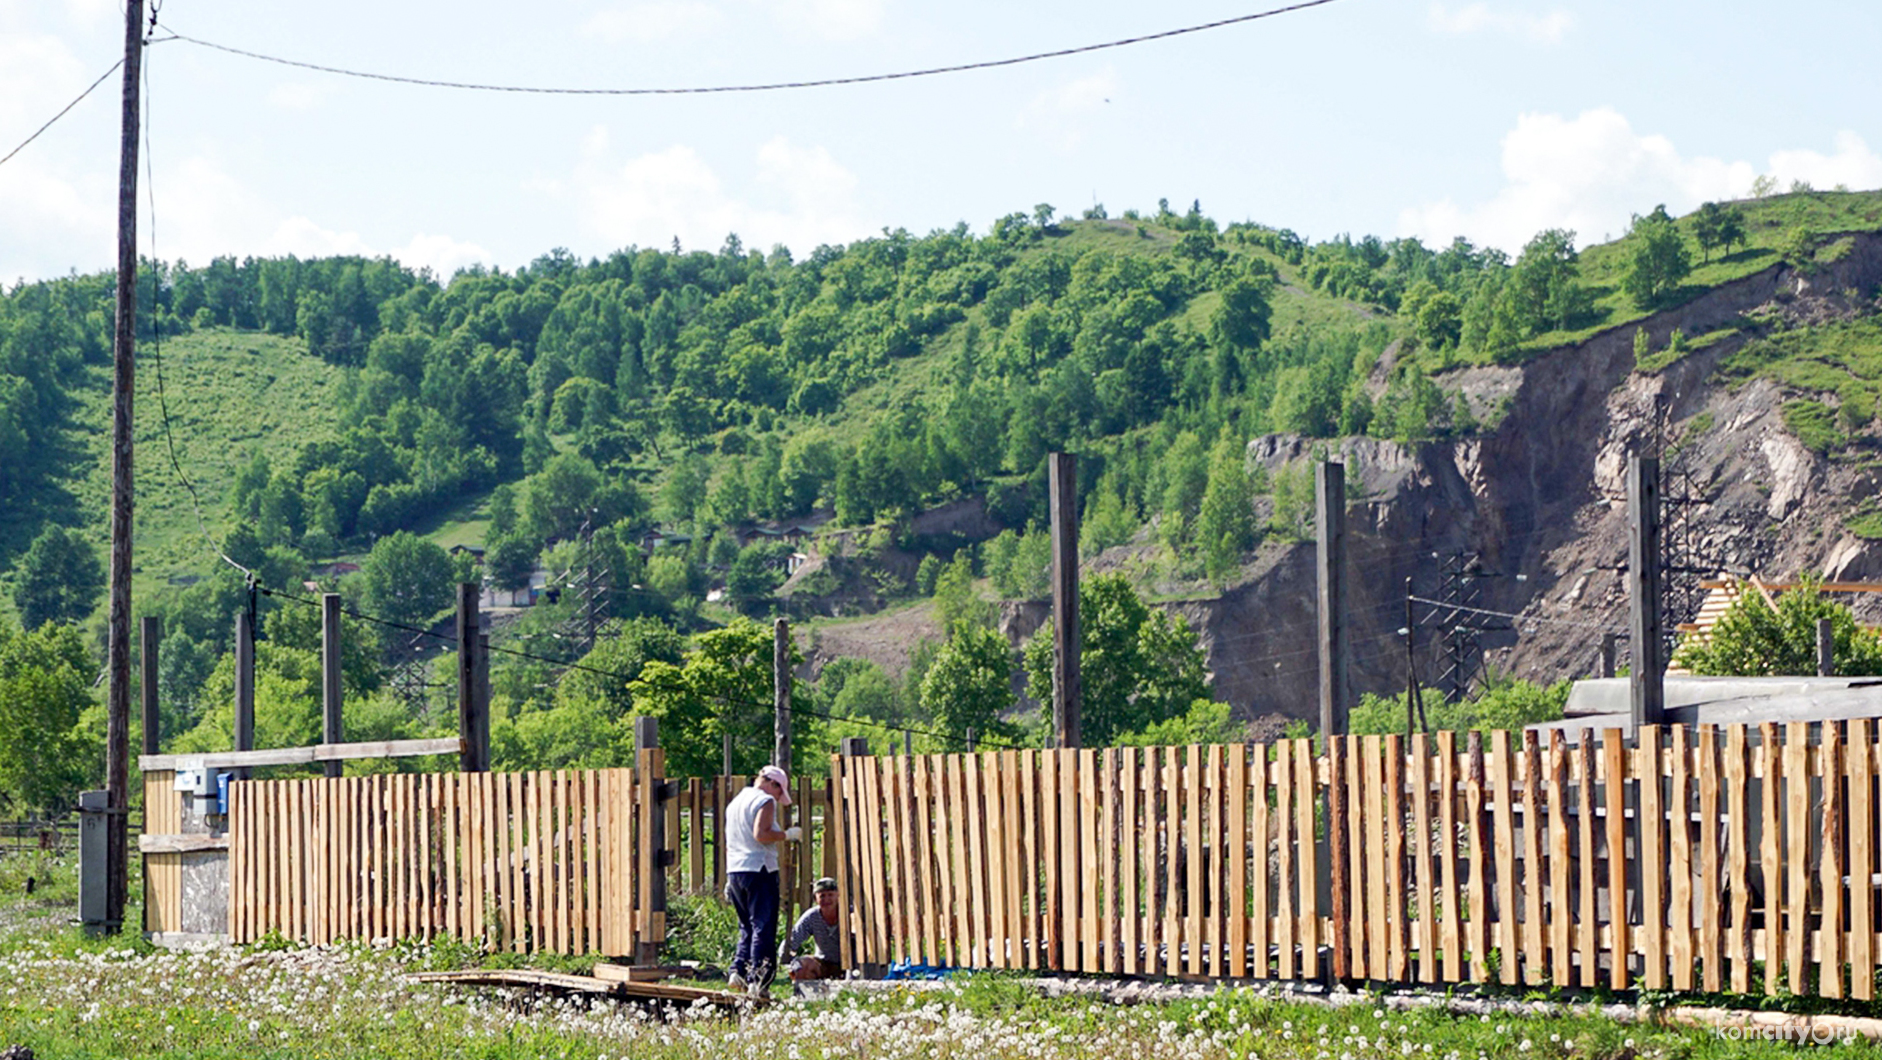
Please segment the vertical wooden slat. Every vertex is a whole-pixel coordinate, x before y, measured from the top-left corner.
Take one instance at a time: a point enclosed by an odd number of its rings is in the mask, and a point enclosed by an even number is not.
[[[1542,897],[1546,873],[1541,838],[1543,827],[1540,799],[1542,772],[1538,733],[1535,729],[1526,729],[1522,735],[1523,808],[1523,902],[1522,906],[1523,980],[1534,985],[1547,981],[1548,958]]]
[[[1275,976],[1280,979],[1296,979],[1295,947],[1296,939],[1294,852],[1297,846],[1292,833],[1292,805],[1295,792],[1292,777],[1293,763],[1284,743],[1277,743],[1273,770],[1275,803],[1270,820],[1276,847],[1276,889],[1274,941],[1277,953]]]
[[[1821,916],[1818,937],[1818,990],[1824,997],[1841,998],[1845,994],[1843,949],[1844,935],[1843,867],[1845,850],[1842,831],[1845,766],[1843,760],[1842,722],[1827,719],[1821,725],[1820,761],[1822,801],[1820,902]]]
[[[1362,737],[1364,794],[1359,803],[1365,824],[1368,952],[1366,966],[1368,979],[1383,980],[1391,978],[1392,926],[1389,912],[1392,899],[1389,889],[1387,864],[1390,849],[1388,835],[1391,830],[1386,801],[1385,740],[1377,734]]]
[[[1720,833],[1719,793],[1720,767],[1716,727],[1706,726],[1699,731],[1696,765],[1694,771],[1698,784],[1700,821],[1699,866],[1700,885],[1696,907],[1700,928],[1700,957],[1703,963],[1703,990],[1716,993],[1723,988],[1722,949],[1720,931],[1720,902],[1729,894],[1722,885],[1719,851]]]
[[[1732,921],[1725,941],[1726,955],[1730,962],[1730,989],[1736,993],[1749,993],[1751,989],[1750,893],[1748,885],[1749,843],[1751,839],[1747,727],[1741,724],[1728,727],[1723,770],[1727,795],[1727,810],[1730,832],[1727,842],[1727,883]]]
[[[1087,942],[1090,928],[1084,881],[1086,847],[1084,845],[1090,817],[1082,811],[1081,782],[1090,771],[1083,768],[1086,751],[1066,748],[1055,753],[1060,755],[1060,798],[1061,878],[1063,882],[1077,881],[1064,901],[1064,925],[1065,967],[1077,970],[1089,970],[1090,950]]]
[[[888,865],[885,874],[885,887],[889,896],[888,904],[891,956],[898,961],[911,958],[912,916],[918,909],[912,893],[907,841],[909,830],[906,826],[906,783],[905,760],[897,755],[878,758],[882,799],[880,811],[887,833],[883,846]]]
[[[530,774],[520,771],[506,775],[507,852],[505,857],[509,887],[509,945],[513,952],[526,952],[540,936],[535,934],[530,913],[528,847],[533,821],[529,808]],[[647,910],[648,904],[645,893],[634,903],[637,910]],[[638,811],[642,801],[637,789],[636,806]],[[647,864],[651,861],[637,859],[638,863]]]
[[[1471,981],[1484,982],[1488,978],[1489,914],[1485,862],[1489,854],[1489,842],[1485,830],[1484,809],[1485,769],[1481,732],[1474,730],[1467,735],[1467,766],[1465,787],[1469,867],[1468,889],[1469,913],[1467,932],[1470,953],[1469,976]]]
[[[1227,976],[1226,964],[1224,890],[1228,873],[1225,856],[1227,833],[1225,820],[1226,768],[1222,745],[1211,745],[1205,750],[1207,771],[1205,843],[1206,850],[1205,873],[1207,879],[1208,899],[1204,930],[1208,950],[1205,956],[1205,975]]]
[[[1098,802],[1097,897],[1099,904],[1098,944],[1100,948],[1100,970],[1117,975],[1121,970],[1118,915],[1117,830],[1120,789],[1118,778],[1119,752],[1114,747],[1097,752],[1100,771],[1095,779]]]
[[[1550,927],[1553,982],[1558,988],[1572,987],[1572,925],[1574,908],[1570,896],[1571,842],[1567,821],[1568,785],[1569,774],[1567,745],[1564,730],[1550,729],[1548,756],[1548,808],[1550,889],[1546,909]]]
[[[1386,872],[1388,930],[1389,978],[1400,983],[1406,979],[1408,941],[1404,878],[1405,856],[1404,747],[1402,737],[1394,732],[1385,738],[1386,757],[1383,776],[1385,786]]]
[[[1490,764],[1494,806],[1494,867],[1496,875],[1496,944],[1501,952],[1500,981],[1507,986],[1518,981],[1519,941],[1519,924],[1515,884],[1518,870],[1515,861],[1517,851],[1514,834],[1512,780],[1515,763],[1507,730],[1493,731]]]
[[[1430,811],[1431,793],[1429,738],[1423,732],[1411,736],[1409,743],[1412,822],[1411,840],[1413,857],[1412,870],[1417,912],[1414,940],[1417,957],[1417,980],[1427,983],[1436,982],[1435,882],[1433,876],[1431,817]]]
[[[1141,930],[1144,943],[1144,962],[1142,972],[1152,976],[1165,968],[1163,921],[1161,914],[1161,897],[1163,884],[1157,871],[1163,849],[1163,830],[1169,827],[1169,815],[1163,806],[1163,751],[1160,747],[1144,747],[1142,754],[1142,782],[1139,786],[1144,797],[1144,839],[1140,848],[1144,862],[1144,925]]]
[[[1874,819],[1874,728],[1869,718],[1851,720],[1846,753],[1849,768],[1848,819],[1850,945],[1848,953],[1852,998],[1871,1001],[1874,995],[1875,953],[1874,895],[1873,874],[1876,869],[1873,853]]]
[[[1300,893],[1297,909],[1301,922],[1297,937],[1301,946],[1300,973],[1303,978],[1316,978],[1320,975],[1318,950],[1321,932],[1318,897],[1318,865],[1315,834],[1316,783],[1311,741],[1305,738],[1281,743],[1281,753],[1285,754],[1289,743],[1294,747],[1294,805],[1298,838],[1297,871]]]
[[[1000,752],[1000,761],[1003,848],[999,855],[1005,865],[1005,900],[1008,954],[1007,967],[1023,968],[1028,966],[1025,955],[1028,931],[1024,925],[1022,902],[1023,880],[1029,879],[1033,870],[1032,863],[1023,859],[1022,822],[1020,803],[1021,753],[1010,749]]]
[[[1097,751],[1086,748],[1079,751],[1076,758],[1078,774],[1077,797],[1078,817],[1080,825],[1078,862],[1084,867],[1083,884],[1080,888],[1080,923],[1081,969],[1088,972],[1099,972],[1098,891],[1094,860],[1097,855]]]
[[[1573,750],[1573,781],[1576,793],[1578,856],[1577,873],[1578,885],[1576,937],[1580,966],[1579,985],[1591,989],[1598,985],[1598,938],[1595,839],[1598,828],[1594,782],[1594,730],[1583,727]]]
[[[604,843],[605,807],[603,796],[603,773],[599,770],[588,771],[587,792],[588,806],[586,840],[587,845],[588,893],[590,897],[589,930],[595,952],[608,954],[602,943],[607,907],[602,896],[602,878],[606,868]]]
[[[914,792],[914,807],[922,877],[923,899],[920,911],[920,933],[923,958],[927,963],[938,965],[949,961],[943,949],[945,911],[951,903],[948,899],[951,889],[946,859],[947,843],[936,833],[945,829],[945,812],[934,812],[939,809],[932,758],[928,755],[911,758],[910,777]]]
[[[949,801],[946,760],[943,756],[931,755],[924,759],[924,772],[931,797],[934,843],[934,868],[937,873],[941,899],[933,919],[933,928],[936,934],[936,952],[940,963],[960,964],[965,956],[958,951],[954,926],[961,899],[957,892],[953,867],[958,845],[952,837],[958,830],[957,819],[959,807]]]
[[[965,795],[963,755],[947,755],[944,759],[946,769],[947,797],[950,804],[950,834],[953,884],[954,888],[950,910],[951,930],[951,951],[956,966],[971,967],[975,965],[972,924],[973,894],[973,864],[967,829],[968,810]]]
[[[885,801],[884,780],[885,757],[871,757],[863,763],[864,798],[859,819],[862,830],[860,848],[868,860],[872,905],[873,961],[887,962],[891,955],[891,936],[894,931],[886,870],[886,839],[882,830],[881,809]]]
[[[1691,792],[1690,745],[1687,726],[1677,725],[1672,728],[1671,775],[1667,809],[1669,833],[1668,955],[1672,966],[1671,980],[1675,990],[1691,990],[1693,981],[1692,908]]]
[[[1270,960],[1270,882],[1273,860],[1271,853],[1271,820],[1268,791],[1273,764],[1268,760],[1270,745],[1258,744],[1253,747],[1249,784],[1252,790],[1253,812],[1250,843],[1252,859],[1252,880],[1251,942],[1254,956],[1251,973],[1256,978],[1268,978],[1273,975]]]
[[[1445,982],[1457,982],[1464,976],[1461,950],[1463,945],[1460,918],[1461,890],[1458,883],[1457,781],[1458,777],[1455,732],[1441,729],[1435,736],[1437,763],[1437,811],[1438,935],[1436,944],[1441,954],[1440,977]]]
[[[1783,963],[1787,953],[1784,928],[1783,815],[1784,802],[1782,798],[1783,776],[1781,750],[1776,725],[1766,722],[1759,725],[1758,763],[1761,774],[1761,836],[1760,865],[1764,886],[1764,976],[1766,993],[1775,996],[1784,991]]]
[[[1041,754],[1033,749],[1019,752],[1022,780],[1020,792],[1021,812],[1021,859],[1026,871],[1024,895],[1028,942],[1026,967],[1036,969],[1047,968],[1042,886],[1046,886],[1041,843],[1043,826],[1039,805],[1039,793],[1042,773]]]
[[[1166,974],[1179,975],[1185,971],[1184,950],[1186,939],[1181,919],[1182,901],[1185,892],[1183,848],[1184,807],[1183,788],[1182,747],[1171,747],[1166,749],[1163,783],[1166,825],[1165,830],[1165,854],[1163,880],[1163,926]]]
[[[1631,939],[1626,886],[1627,870],[1625,809],[1626,755],[1621,729],[1603,729],[1602,740],[1603,765],[1605,772],[1605,844],[1608,863],[1608,884],[1611,935],[1610,966],[1610,988],[1623,989],[1627,986]]]
[[[1186,872],[1183,887],[1185,901],[1183,931],[1187,954],[1186,968],[1191,975],[1204,974],[1203,945],[1204,939],[1202,919],[1206,898],[1203,876],[1202,788],[1203,784],[1201,747],[1193,744],[1186,747],[1183,774],[1185,837],[1184,863]]]
[[[1140,927],[1138,874],[1139,870],[1139,840],[1142,834],[1142,821],[1138,799],[1139,747],[1118,748],[1115,782],[1118,787],[1116,807],[1117,847],[1115,854],[1117,861],[1115,881],[1118,887],[1116,936],[1118,948],[1116,972],[1126,975],[1137,975],[1140,969],[1139,958]]]
[[[977,755],[976,785],[983,824],[981,831],[987,890],[985,923],[987,935],[987,964],[994,968],[1009,968],[1007,960],[1004,839],[998,752],[983,752]]]
[[[1664,841],[1665,813],[1663,797],[1662,729],[1658,726],[1644,726],[1639,729],[1636,772],[1639,788],[1637,816],[1638,868],[1641,890],[1641,932],[1644,967],[1643,983],[1647,989],[1663,989],[1667,986],[1666,921],[1666,884],[1668,867]]]
[[[1791,993],[1806,993],[1808,978],[1808,945],[1810,933],[1810,910],[1809,849],[1812,831],[1809,826],[1810,784],[1807,723],[1793,722],[1786,725],[1783,772],[1788,806],[1785,833],[1785,858],[1789,867],[1787,942],[1787,958]]]
[[[1227,809],[1225,854],[1229,876],[1224,911],[1227,918],[1227,947],[1228,963],[1224,974],[1239,979],[1248,977],[1247,945],[1248,941],[1248,871],[1250,848],[1248,835],[1249,759],[1250,747],[1237,743],[1228,748],[1226,789]],[[1128,829],[1130,822],[1127,815],[1123,825]],[[1131,865],[1127,856],[1125,866]]]

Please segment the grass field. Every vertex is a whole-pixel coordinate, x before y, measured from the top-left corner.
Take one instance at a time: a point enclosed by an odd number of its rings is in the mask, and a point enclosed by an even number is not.
[[[1586,1004],[1524,1004],[1512,993],[1493,1004],[1427,995],[1415,1003],[1350,993],[1337,1008],[1269,995],[1246,986],[1127,1006],[1081,997],[1046,998],[1027,980],[995,972],[956,978],[939,989],[899,990],[813,1002],[785,1002],[729,1018],[703,1009],[659,1011],[610,1002],[589,1005],[411,983],[404,972],[517,962],[512,955],[487,958],[460,945],[411,942],[307,948],[275,942],[192,955],[156,950],[139,939],[90,940],[66,923],[75,903],[71,864],[33,855],[0,857],[0,1046],[26,1044],[39,1060],[399,1057],[404,1060],[521,1058],[675,1060],[1146,1060],[1661,1060],[1780,1055],[1795,1045],[1731,1041],[1713,1031],[1615,1018],[1613,1011]],[[1878,1056],[1882,1051],[1861,1040],[1837,1046],[1845,1056]],[[21,896],[22,877],[36,871],[46,883],[31,900]],[[592,959],[547,958],[538,965],[572,972]]]
[[[277,462],[290,459],[302,443],[334,434],[337,369],[306,354],[302,342],[262,333],[214,329],[165,340],[161,345],[163,400],[158,395],[158,350],[152,343],[140,346],[136,405],[137,499],[135,537],[138,561],[134,592],[147,593],[178,575],[201,572],[213,563],[191,498],[171,461],[172,440],[177,463],[201,497],[204,521],[213,535],[227,533],[225,498],[241,465],[258,452]],[[90,426],[81,434],[88,457],[75,489],[87,529],[94,532],[103,555],[111,483],[110,440],[110,375],[100,367],[89,385],[76,395],[82,407],[75,419]],[[170,429],[166,437],[162,412],[167,406]]]

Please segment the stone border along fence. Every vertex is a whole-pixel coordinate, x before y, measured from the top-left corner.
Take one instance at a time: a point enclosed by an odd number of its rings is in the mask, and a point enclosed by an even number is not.
[[[849,908],[849,954],[866,968],[900,960],[975,967],[1244,979],[1334,978],[1407,983],[1481,983],[1873,996],[1878,962],[1878,726],[1869,719],[1831,723],[1601,731],[1337,737],[1320,757],[1310,742],[835,758],[827,784],[798,778],[794,816],[808,834],[785,867],[795,909],[816,874],[836,875]],[[744,777],[667,781],[661,751],[648,750],[633,770],[413,774],[233,782],[226,833],[146,834],[147,928],[159,941],[254,940],[272,931],[298,941],[443,935],[505,949],[648,956],[664,937],[666,889],[716,892],[722,883],[716,820]],[[186,833],[168,771],[146,772],[146,812],[152,832]]]

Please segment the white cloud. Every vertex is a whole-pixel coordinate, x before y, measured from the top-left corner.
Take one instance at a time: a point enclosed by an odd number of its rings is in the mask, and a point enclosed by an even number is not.
[[[1749,162],[1684,156],[1666,136],[1636,133],[1623,115],[1604,106],[1570,118],[1552,114],[1524,114],[1502,141],[1503,188],[1486,202],[1464,207],[1449,199],[1409,208],[1400,213],[1399,231],[1433,242],[1446,242],[1457,235],[1515,252],[1539,229],[1574,228],[1582,245],[1624,232],[1632,216],[1663,202],[1673,212],[1689,211],[1705,201],[1743,197],[1760,170]],[[1838,136],[1834,154],[1784,150],[1772,155],[1770,166],[1784,183],[1801,177],[1825,188],[1839,181],[1855,186],[1882,184],[1882,161],[1856,135],[1846,132]]]
[[[726,19],[716,6],[696,0],[649,0],[621,7],[596,11],[582,26],[583,33],[611,42],[633,41],[643,43],[700,34],[719,28]]]
[[[1861,136],[1846,130],[1835,134],[1833,153],[1827,155],[1807,149],[1795,149],[1776,152],[1771,157],[1767,172],[1778,180],[1780,189],[1788,189],[1793,180],[1803,180],[1819,190],[1827,190],[1841,184],[1853,189],[1864,189],[1882,186],[1882,156],[1871,150]]]
[[[1434,30],[1445,34],[1460,35],[1489,31],[1518,37],[1540,43],[1555,43],[1561,40],[1574,25],[1574,16],[1567,11],[1555,10],[1540,14],[1492,9],[1488,4],[1479,2],[1454,9],[1439,1],[1430,7],[1429,22]]]
[[[841,41],[854,40],[874,33],[880,26],[883,19],[885,0],[758,0],[759,7],[768,7],[782,24],[826,39]]]
[[[8,151],[51,118],[97,77],[100,71],[92,71],[89,75],[64,41],[54,36],[30,34],[0,34],[0,140],[6,141],[1,151]],[[87,102],[95,105],[98,97],[111,95],[102,84]]]
[[[663,246],[676,237],[687,247],[716,248],[733,232],[749,247],[765,249],[780,242],[801,254],[822,243],[849,241],[873,231],[860,217],[855,202],[858,180],[821,146],[800,147],[779,136],[759,147],[744,187],[732,188],[691,146],[677,145],[621,163],[609,161],[606,131],[598,128],[584,139],[584,156],[570,184],[578,196],[584,222],[611,245]]]
[[[480,245],[456,240],[448,236],[419,233],[404,245],[389,252],[391,256],[410,268],[417,269],[429,268],[439,281],[447,281],[458,269],[474,264],[495,265],[495,256]]]
[[[1070,81],[1035,95],[1015,119],[1016,127],[1033,132],[1047,139],[1061,150],[1070,151],[1081,142],[1094,114],[1104,108],[1119,91],[1115,70],[1108,67],[1099,73]]]

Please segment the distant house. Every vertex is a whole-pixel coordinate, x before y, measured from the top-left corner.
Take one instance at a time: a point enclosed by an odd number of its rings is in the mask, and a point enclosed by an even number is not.
[[[479,564],[484,560],[486,549],[482,546],[470,545],[461,543],[452,545],[448,550],[449,554],[453,556],[464,554],[470,554]]]
[[[549,602],[554,602],[556,594],[547,590],[549,575],[545,569],[539,568],[532,571],[527,586],[517,589],[497,589],[486,584],[480,595],[480,608],[525,608],[534,606],[547,595]]]
[[[656,527],[648,530],[642,534],[640,544],[643,551],[650,553],[660,547],[690,544],[693,538],[689,535]]]

